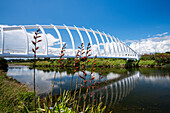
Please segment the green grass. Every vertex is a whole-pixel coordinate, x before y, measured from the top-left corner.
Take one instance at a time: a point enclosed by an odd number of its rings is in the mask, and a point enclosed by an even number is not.
[[[34,63],[28,62],[9,62],[8,65],[22,65],[29,66],[33,64]]]
[[[24,85],[21,84],[15,80],[13,80],[13,79],[6,76],[6,72],[4,72],[0,70],[0,112],[17,112],[19,111],[18,106],[19,106],[21,101],[30,108],[31,108],[32,100],[33,93],[31,92],[29,92],[28,88]]]
[[[47,66],[49,66],[51,63],[52,62],[46,61],[37,61],[36,65]]]

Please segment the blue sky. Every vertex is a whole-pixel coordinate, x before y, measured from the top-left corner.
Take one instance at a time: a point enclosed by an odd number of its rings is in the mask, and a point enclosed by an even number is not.
[[[0,24],[5,25],[16,25],[39,24],[51,24],[60,25],[65,24],[70,26],[75,25],[79,27],[83,26],[87,28],[93,28],[94,30],[98,29],[100,31],[104,31],[113,35],[123,41],[130,40],[139,40],[148,38],[153,37],[157,34],[165,33],[170,34],[170,0],[0,0],[1,4],[0,5]]]

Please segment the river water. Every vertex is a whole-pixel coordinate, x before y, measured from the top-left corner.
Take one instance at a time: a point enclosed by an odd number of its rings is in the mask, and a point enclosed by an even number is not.
[[[87,84],[83,84],[84,88],[85,87],[96,82],[100,85],[96,88],[95,88],[88,93],[90,99],[90,95],[94,96],[87,102],[95,101],[96,103],[99,102],[99,98],[103,99],[102,100],[103,104],[107,106],[107,111],[112,111],[116,113],[170,113],[170,68],[146,68],[134,69],[126,70],[128,69],[110,68],[105,68],[102,76],[98,75],[101,69],[97,68],[94,75],[95,79],[90,83],[88,79],[90,76],[90,71],[86,71],[87,75],[85,79],[87,80]],[[60,72],[50,71],[36,70],[36,88],[38,95],[43,96],[50,94],[55,76],[54,94],[60,94],[60,88],[62,92],[65,90],[75,90],[77,78],[78,78],[77,86],[79,90],[81,86],[81,78],[76,76],[84,74],[81,72],[76,72],[75,74],[71,74],[70,69]],[[32,87],[33,79],[33,70],[26,66],[9,66],[8,69],[7,75],[19,81],[20,82]]]

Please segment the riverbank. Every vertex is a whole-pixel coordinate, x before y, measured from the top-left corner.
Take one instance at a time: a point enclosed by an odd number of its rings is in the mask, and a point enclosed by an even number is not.
[[[96,67],[104,67],[102,66],[109,67],[117,67],[124,68],[139,67],[170,67],[170,66],[169,62],[168,64],[158,63],[154,60],[145,60],[133,61],[129,61],[121,59],[116,60],[104,59],[100,59],[96,61]],[[60,64],[57,63],[57,61],[37,61],[36,66],[37,67],[46,67],[44,68],[51,67],[56,67]],[[8,63],[9,66],[18,65],[29,66],[33,66],[33,63],[29,62],[19,62],[15,63]],[[70,61],[64,60],[63,63],[64,61],[64,66],[67,67],[72,67],[74,63],[74,61]],[[90,62],[85,66],[90,67],[92,66],[92,61],[94,60],[90,59]]]
[[[17,107],[21,105],[21,102],[28,106],[28,108],[32,108],[29,106],[31,106],[33,97],[33,93],[29,91],[28,87],[26,85],[22,84],[16,80],[11,77],[8,77],[6,74],[6,73],[8,69],[8,67],[7,60],[6,60],[2,58],[0,58],[0,112],[14,112],[19,111],[19,107]]]
[[[34,63],[28,62],[10,62],[12,63],[8,63],[8,66],[18,65],[25,66],[30,66]]]
[[[27,86],[20,84],[23,82],[21,81],[19,82],[12,78],[13,77],[8,77],[6,76],[6,72],[3,74],[0,73],[0,80],[4,82],[1,83],[0,81],[0,87],[4,89],[2,90],[0,90],[1,91],[0,98],[4,98],[0,102],[0,112],[21,112],[32,111],[34,110],[33,103],[33,92],[29,92]],[[51,107],[56,108],[56,102],[61,106],[60,111],[68,111],[68,110],[73,112],[76,111],[72,108],[72,104],[71,107],[69,102],[73,103],[77,102],[77,100],[73,100],[73,97],[71,97],[71,92],[70,92],[66,94],[65,93],[61,94],[65,97],[59,98],[56,99],[57,96],[53,97],[55,98],[55,100],[51,101],[53,98],[46,96],[48,97],[44,97],[39,100],[37,100],[38,102],[38,111],[41,112],[45,111],[46,112],[50,110],[50,112],[52,112]],[[85,109],[89,109],[88,111],[91,109],[92,109],[96,111],[105,109],[105,107],[101,106],[100,107],[101,103],[95,107],[94,107],[89,104],[90,109],[89,108],[85,108]],[[14,68],[16,64],[21,66],[16,66],[17,67],[23,66],[23,63],[17,63],[13,64],[14,63],[10,64],[8,69],[10,70],[10,65],[11,67],[13,66]],[[81,106],[77,106],[77,110],[78,109],[82,110],[83,107]],[[54,101],[54,107],[53,104],[49,105],[48,103],[52,103]],[[69,101],[63,100],[66,98],[71,101]],[[72,94],[74,94],[74,91],[72,91]],[[83,88],[82,91],[79,91],[83,93]],[[85,93],[86,89],[84,89],[84,91]],[[3,96],[5,95],[5,99]],[[26,67],[28,68],[28,66],[25,66]],[[15,74],[14,72],[12,75]],[[31,64],[30,62],[29,66]],[[76,96],[78,94],[77,92]],[[64,103],[65,105],[62,104]],[[28,63],[26,64],[28,65]],[[8,84],[5,84],[6,83]],[[23,111],[20,111],[21,110]]]
[[[109,67],[119,67],[123,68],[140,67],[166,67],[170,66],[170,53],[157,53],[153,54],[148,54],[142,55],[138,61],[122,59],[107,58],[109,59],[103,58],[95,58],[97,59],[96,64],[95,66],[98,67],[104,67],[102,66]],[[42,59],[38,59],[36,63],[36,66],[39,67],[57,67],[59,65],[58,60],[59,59],[55,59],[46,58]],[[33,60],[31,59],[27,59],[29,60],[14,60],[10,61],[9,59],[8,64],[10,65],[25,65],[32,66],[33,64]],[[64,67],[73,67],[74,62],[75,64],[74,58],[68,58],[63,60]],[[86,59],[89,60],[90,60],[86,66],[91,67],[93,62],[93,59],[91,58]]]
[[[170,53],[157,53],[153,54],[148,54],[142,55],[138,61],[122,59],[117,59],[111,58],[107,59],[103,58],[97,58],[96,65],[94,66],[99,67],[104,67],[102,66],[109,67],[121,67],[125,68],[138,67],[166,67],[170,66]],[[37,60],[36,66],[41,67],[55,67],[59,65],[57,59],[48,59],[42,60],[42,59],[38,61]],[[74,63],[74,58],[67,58],[69,59],[64,59],[64,61],[63,62],[65,67],[72,67]],[[90,60],[88,64],[85,64],[89,67],[92,66],[93,61],[94,60],[90,58],[87,60]]]
[[[165,64],[167,63],[161,63],[163,62],[158,63],[154,60],[144,60],[134,61],[130,60],[118,59],[114,60],[116,59],[111,60],[113,59],[98,59],[95,66],[98,67],[104,67],[102,66],[109,67],[119,67],[123,68],[138,67],[169,67],[170,65],[169,63]],[[57,67],[59,65],[57,60],[50,60],[48,61],[37,61],[36,66],[39,67]],[[8,65],[20,65],[31,66],[34,64],[30,62],[18,62],[16,63],[8,63]],[[72,67],[74,63],[74,61],[68,60],[66,59],[62,62],[64,62],[64,66],[67,67]],[[90,59],[90,62],[87,64],[85,65],[89,67],[92,66],[93,59]]]
[[[4,70],[0,70],[0,99],[1,97],[0,102],[0,112],[14,112],[18,111],[19,113],[19,106],[24,103],[29,108],[31,108],[33,99],[32,96],[33,98],[33,93],[29,91],[28,87],[26,85],[22,84],[16,80],[10,77],[6,76],[6,72]]]

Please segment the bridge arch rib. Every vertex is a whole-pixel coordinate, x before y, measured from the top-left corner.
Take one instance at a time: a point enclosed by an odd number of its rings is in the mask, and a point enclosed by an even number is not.
[[[1,54],[4,54],[4,36],[3,32],[4,34],[3,29],[3,25],[1,28],[1,38],[2,42],[1,45],[2,43],[1,50]]]
[[[53,53],[48,53],[48,50],[53,50],[55,49],[50,46],[49,47],[48,41],[51,41],[49,37],[46,34],[45,29],[54,29],[57,34],[58,38],[58,45],[60,45],[61,46],[57,49],[61,49],[63,45],[63,38],[65,38],[61,36],[61,32],[59,32],[59,29],[63,29],[66,30],[69,35],[69,37],[71,40],[70,44],[72,45],[72,49],[70,53],[64,57],[75,57],[76,54],[75,43],[85,43],[86,38],[87,37],[92,48],[91,54],[93,55],[90,57],[94,57],[96,51],[94,51],[92,38],[89,33],[92,33],[94,37],[92,37],[96,40],[97,44],[97,48],[98,58],[116,58],[135,59],[139,59],[138,55],[134,50],[124,43],[118,39],[117,39],[109,34],[105,34],[104,32],[95,31],[92,29],[87,29],[83,27],[82,28],[74,26],[70,26],[62,25],[63,26],[56,25],[50,24],[52,25],[40,25],[36,24],[38,25],[32,25],[12,26],[0,26],[1,34],[0,38],[1,42],[1,48],[0,57],[20,57],[29,58],[33,57],[33,54],[29,53],[30,49],[29,46],[30,38],[29,40],[27,29],[40,29],[42,33],[41,35],[43,36],[45,43],[43,46],[45,47],[45,51],[44,54],[37,54],[37,57],[51,57],[55,58],[56,57],[60,57],[52,52]],[[26,44],[25,47],[26,52],[22,54],[21,53],[17,53],[14,49],[14,53],[10,52],[10,49],[8,53],[5,52],[4,44],[9,42],[4,41],[4,31],[12,31],[17,29],[20,27],[24,34],[25,34],[23,38],[27,39],[26,40]],[[73,30],[77,32],[78,33],[78,37],[74,36],[74,34],[72,34],[70,30]],[[100,48],[99,38],[99,36],[101,40],[100,41],[104,48]],[[75,42],[75,38],[78,38],[82,41],[78,42]],[[17,34],[13,34],[14,41],[17,37],[15,35]],[[86,33],[86,37],[81,33],[82,32]],[[102,51],[104,51],[104,55],[103,53]]]
[[[28,35],[24,26],[21,26],[21,28],[23,31],[26,37],[26,53],[24,54],[28,55],[29,53],[29,40]]]

